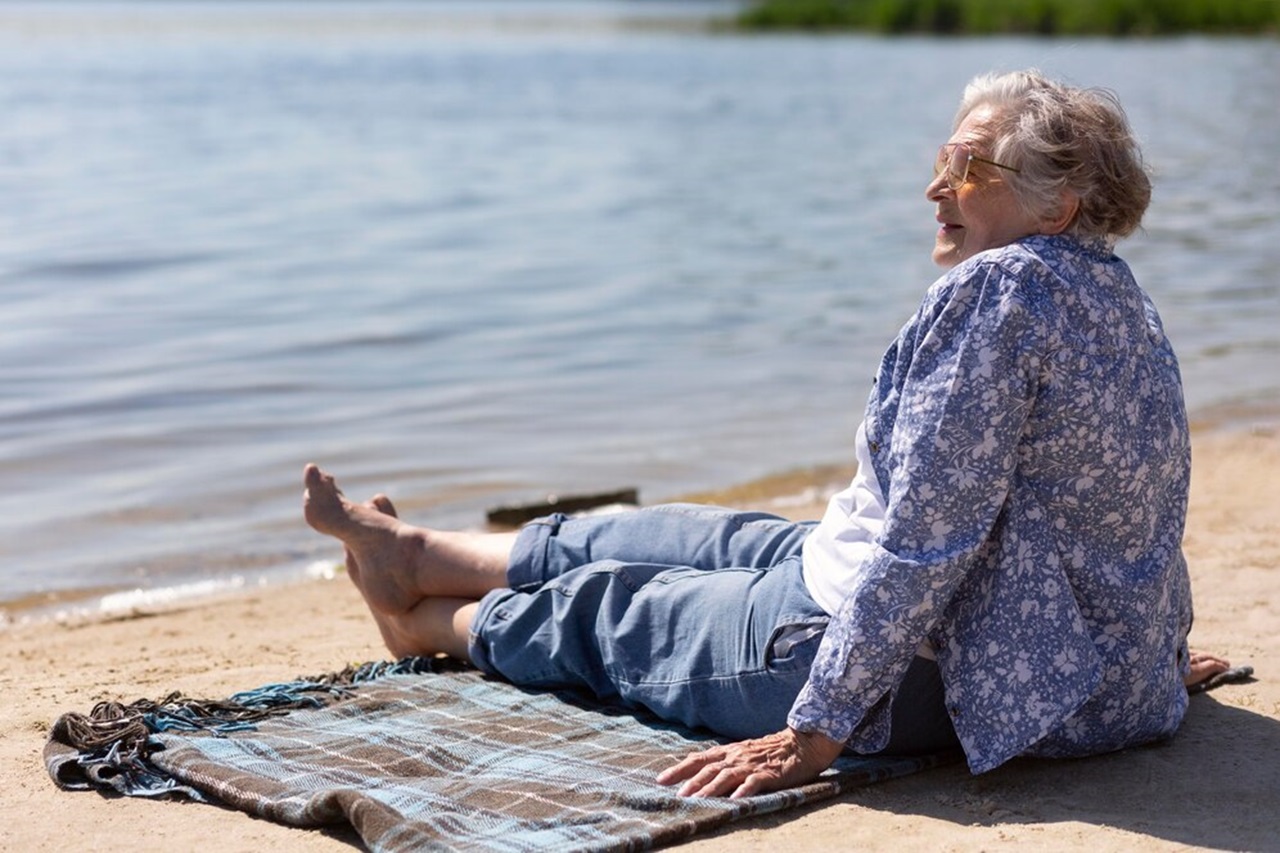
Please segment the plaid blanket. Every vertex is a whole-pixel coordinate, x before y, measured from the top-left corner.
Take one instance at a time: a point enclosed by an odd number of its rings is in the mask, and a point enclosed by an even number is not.
[[[110,789],[132,796],[179,794],[224,804],[276,821],[305,828],[349,821],[372,851],[432,848],[491,850],[635,850],[670,843],[734,820],[818,801],[847,789],[934,766],[950,758],[843,758],[818,781],[800,788],[738,800],[682,798],[652,780],[674,758],[700,747],[712,738],[640,714],[595,706],[570,693],[535,693],[465,670],[421,658],[368,666],[353,673],[265,687],[221,702],[199,702],[172,695],[163,701],[100,705],[91,715],[65,714],[55,725],[44,755],[50,775],[62,787]]]

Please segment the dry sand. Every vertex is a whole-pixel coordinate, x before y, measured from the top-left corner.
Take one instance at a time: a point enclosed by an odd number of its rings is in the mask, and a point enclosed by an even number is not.
[[[1172,743],[1091,759],[1065,762],[1017,761],[977,778],[954,766],[873,786],[803,811],[744,822],[687,844],[694,850],[784,849],[789,851],[851,849],[987,850],[1029,844],[1054,850],[1185,849],[1280,850],[1280,515],[1275,484],[1280,481],[1280,430],[1255,426],[1196,430],[1192,504],[1186,541],[1197,612],[1192,644],[1254,666],[1259,680],[1194,697],[1184,728]],[[214,696],[385,656],[356,592],[341,578],[173,610],[84,625],[19,625],[0,632],[4,664],[0,671],[0,849],[259,850],[348,850],[360,843],[352,833],[289,829],[210,805],[115,798],[56,789],[46,774],[40,756],[50,723],[64,710],[86,711],[102,699],[158,698],[175,689],[199,696]],[[821,506],[788,508],[795,517],[817,517]]]

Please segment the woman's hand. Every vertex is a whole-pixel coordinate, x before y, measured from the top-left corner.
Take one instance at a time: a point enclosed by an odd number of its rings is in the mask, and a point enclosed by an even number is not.
[[[1190,650],[1189,671],[1184,678],[1184,683],[1188,688],[1193,687],[1229,669],[1230,665],[1229,661],[1211,653]]]
[[[799,732],[789,728],[778,733],[693,753],[657,776],[658,783],[667,785],[684,782],[678,792],[680,796],[722,796],[727,794],[735,798],[791,787],[811,781],[830,765],[843,749],[843,745],[820,734]]]

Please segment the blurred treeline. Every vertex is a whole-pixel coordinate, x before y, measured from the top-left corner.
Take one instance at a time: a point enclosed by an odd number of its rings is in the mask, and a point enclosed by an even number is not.
[[[1280,0],[758,0],[740,15],[739,25],[751,29],[801,29],[820,30],[853,29],[887,33],[989,34],[1004,33],[1055,35],[1163,35],[1183,33],[1253,34],[1280,32]]]

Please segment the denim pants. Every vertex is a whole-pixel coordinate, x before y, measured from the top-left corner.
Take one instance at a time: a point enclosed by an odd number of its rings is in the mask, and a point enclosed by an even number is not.
[[[509,587],[484,596],[470,627],[470,658],[480,669],[528,688],[584,688],[602,700],[648,709],[662,718],[737,739],[760,736],[784,729],[788,712],[806,680],[829,617],[810,597],[801,573],[801,545],[815,522],[793,522],[763,513],[735,511],[697,505],[671,504],[611,515],[571,518],[558,514],[532,522],[519,534],[508,568]],[[932,675],[930,707],[952,737],[935,665],[926,660],[925,675]]]

